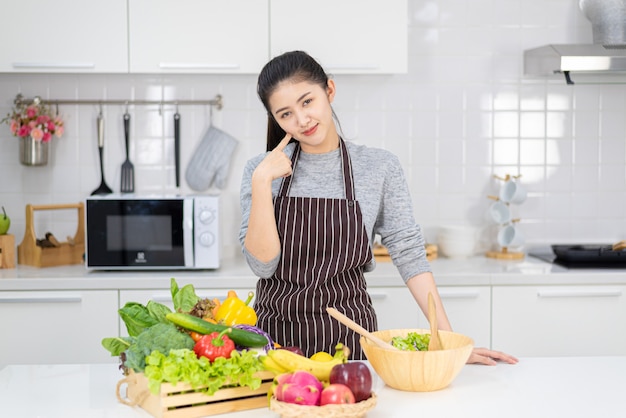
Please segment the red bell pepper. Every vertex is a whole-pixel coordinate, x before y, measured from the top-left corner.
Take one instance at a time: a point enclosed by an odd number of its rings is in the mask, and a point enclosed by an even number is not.
[[[230,358],[231,354],[235,349],[235,343],[225,334],[232,331],[232,328],[227,328],[220,333],[216,332],[206,335],[205,335],[197,341],[194,347],[194,351],[198,357],[206,357],[210,362],[214,362],[216,358],[223,357],[227,359]]]

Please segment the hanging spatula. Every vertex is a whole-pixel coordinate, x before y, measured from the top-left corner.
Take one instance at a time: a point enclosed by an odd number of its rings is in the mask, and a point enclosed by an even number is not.
[[[121,186],[120,191],[123,193],[134,193],[134,168],[133,164],[129,161],[129,140],[130,120],[130,116],[126,110],[123,116],[124,130],[125,140],[126,158],[122,165],[121,170]]]

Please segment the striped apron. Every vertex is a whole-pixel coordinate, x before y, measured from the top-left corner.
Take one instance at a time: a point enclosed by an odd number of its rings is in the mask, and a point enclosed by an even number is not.
[[[292,175],[283,179],[279,193],[274,199],[275,213],[282,251],[277,271],[270,277],[259,279],[257,283],[255,307],[258,317],[257,326],[266,331],[281,346],[299,346],[308,357],[321,350],[334,354],[336,344],[340,342],[351,349],[351,359],[364,359],[359,342],[359,335],[328,315],[325,308],[332,306],[371,332],[377,330],[377,319],[366,286],[362,267],[373,258],[359,205],[355,198],[351,161],[344,141],[339,139],[346,199],[288,197],[292,179],[296,172],[300,147],[297,143],[292,156]]]

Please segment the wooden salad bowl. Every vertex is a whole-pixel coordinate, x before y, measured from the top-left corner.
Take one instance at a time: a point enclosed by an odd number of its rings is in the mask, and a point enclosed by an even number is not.
[[[455,378],[466,363],[474,347],[474,343],[471,338],[461,334],[439,330],[439,336],[444,349],[435,351],[410,351],[394,350],[382,348],[362,336],[360,340],[362,348],[368,360],[376,372],[388,386],[399,390],[415,392],[426,392],[439,390],[448,386]],[[406,337],[409,332],[416,332],[420,334],[429,334],[430,330],[422,329],[394,329],[375,332],[372,334],[389,343],[394,336]]]

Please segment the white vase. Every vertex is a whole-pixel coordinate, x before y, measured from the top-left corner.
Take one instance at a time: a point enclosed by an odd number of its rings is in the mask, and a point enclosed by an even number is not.
[[[49,147],[49,142],[37,141],[30,137],[20,137],[19,151],[20,163],[27,166],[42,166],[47,165],[48,161]]]
[[[579,0],[579,6],[584,15],[588,18],[592,25],[593,42],[596,44],[611,45],[621,45],[626,44],[626,0]]]

